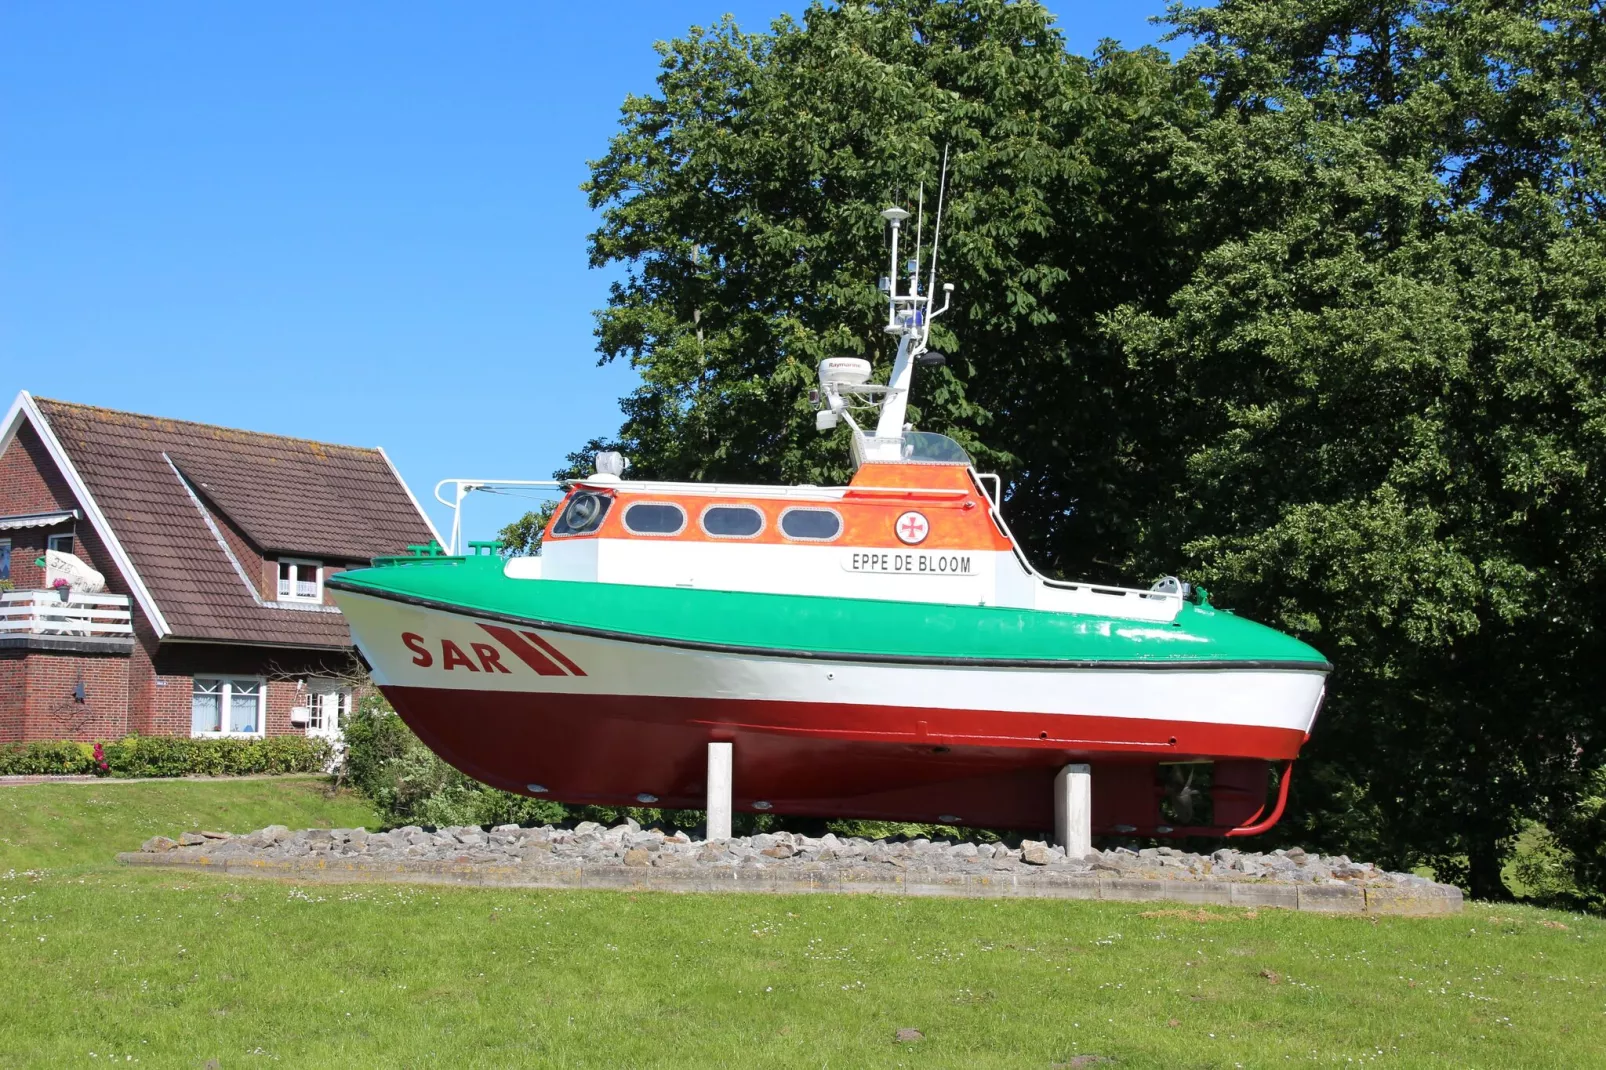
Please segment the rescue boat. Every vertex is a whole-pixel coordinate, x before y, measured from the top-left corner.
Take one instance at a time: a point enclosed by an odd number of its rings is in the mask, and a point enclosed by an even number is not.
[[[1071,763],[1091,766],[1093,832],[1139,836],[1247,835],[1268,829],[1282,813],[1293,763],[1317,716],[1330,664],[1306,643],[1211,605],[1206,593],[1168,576],[1146,590],[1061,581],[1035,571],[1004,521],[999,479],[979,473],[958,442],[904,424],[915,370],[942,360],[929,349],[930,324],[950,307],[952,284],[934,308],[935,256],[923,291],[918,253],[898,279],[898,239],[907,210],[888,208],[893,272],[881,282],[897,352],[887,384],[874,384],[866,360],[831,358],[819,366],[818,427],[849,426],[854,473],[846,487],[730,485],[628,479],[619,454],[599,454],[594,475],[561,484],[514,480],[453,480],[451,553],[434,546],[326,580],[380,689],[419,737],[456,768],[494,787],[571,803],[697,809],[708,799],[708,744],[732,744],[731,802],[738,811],[1024,829],[1051,827],[1055,774]],[[464,496],[504,485],[550,487],[563,498],[544,532],[540,555],[504,557],[494,543],[460,544]]]

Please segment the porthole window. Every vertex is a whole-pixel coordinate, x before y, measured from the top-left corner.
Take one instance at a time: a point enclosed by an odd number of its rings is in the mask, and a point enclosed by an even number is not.
[[[686,525],[686,514],[680,506],[672,503],[652,502],[638,502],[627,506],[624,515],[624,524],[629,533],[641,535],[668,536],[678,534]]]
[[[834,509],[820,508],[792,508],[783,512],[780,521],[781,530],[788,538],[811,541],[830,541],[836,539],[842,532],[842,519]]]
[[[590,534],[599,529],[612,500],[608,495],[592,492],[582,492],[573,496],[553,527],[552,534],[557,537]]]
[[[749,505],[714,505],[706,508],[701,515],[701,524],[705,533],[715,538],[751,538],[759,534],[764,526],[764,518],[761,510]]]

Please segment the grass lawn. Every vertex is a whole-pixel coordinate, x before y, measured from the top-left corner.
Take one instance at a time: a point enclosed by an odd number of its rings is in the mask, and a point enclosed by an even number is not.
[[[1120,1067],[1246,1067],[1365,1062],[1399,1066],[1598,1067],[1606,1064],[1606,922],[1530,909],[1479,904],[1450,919],[1377,919],[1078,902],[928,900],[503,891],[384,885],[315,885],[119,869],[109,857],[158,831],[373,822],[360,800],[327,798],[316,780],[0,786],[0,1067],[130,1064],[183,1067],[374,1066],[1050,1067],[1095,1054]],[[898,1028],[921,1029],[923,1041],[896,1043]]]

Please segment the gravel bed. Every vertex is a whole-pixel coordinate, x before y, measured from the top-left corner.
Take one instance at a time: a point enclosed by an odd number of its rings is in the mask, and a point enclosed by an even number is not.
[[[573,827],[453,827],[429,830],[412,825],[374,834],[364,829],[302,830],[273,825],[242,836],[210,831],[185,833],[176,840],[161,835],[144,842],[140,852],[176,864],[203,859],[212,864],[240,861],[379,864],[462,863],[524,868],[591,866],[719,872],[737,870],[821,873],[916,869],[927,874],[1054,874],[1061,877],[1126,878],[1202,883],[1247,882],[1428,891],[1445,888],[1414,874],[1391,872],[1346,857],[1310,854],[1298,848],[1255,853],[1225,847],[1205,856],[1168,847],[1095,851],[1079,859],[1068,858],[1063,848],[1028,839],[1015,848],[999,843],[867,839],[777,832],[713,842],[693,840],[683,832],[667,833],[629,822],[611,827],[584,821]]]

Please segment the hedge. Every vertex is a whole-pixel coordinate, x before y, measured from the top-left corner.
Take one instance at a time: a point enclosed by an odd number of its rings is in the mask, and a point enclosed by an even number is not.
[[[203,739],[129,736],[119,740],[94,743],[64,741],[0,744],[0,775],[98,775],[116,777],[176,777],[194,775],[216,776],[324,772],[335,756],[328,740],[292,735],[256,739]],[[104,769],[94,755],[97,745],[103,751]]]

